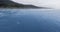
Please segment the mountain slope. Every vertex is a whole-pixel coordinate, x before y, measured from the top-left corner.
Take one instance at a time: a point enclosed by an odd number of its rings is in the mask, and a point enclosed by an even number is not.
[[[19,4],[9,0],[0,0],[0,7],[5,8],[43,8],[41,7],[37,7],[33,5],[27,5]]]

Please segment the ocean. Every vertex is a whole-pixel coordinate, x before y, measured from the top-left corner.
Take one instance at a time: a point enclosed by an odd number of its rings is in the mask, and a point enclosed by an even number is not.
[[[3,8],[1,9],[0,7],[0,32],[60,32],[60,10],[56,9],[7,9],[9,8],[5,9]]]

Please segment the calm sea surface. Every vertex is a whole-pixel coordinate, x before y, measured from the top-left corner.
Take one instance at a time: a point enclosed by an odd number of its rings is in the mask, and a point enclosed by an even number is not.
[[[60,10],[48,9],[0,9],[0,32],[60,32]]]

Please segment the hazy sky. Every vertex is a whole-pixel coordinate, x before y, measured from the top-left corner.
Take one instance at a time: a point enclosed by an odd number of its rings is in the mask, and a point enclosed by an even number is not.
[[[11,0],[18,3],[27,4],[33,4],[33,5],[41,7],[41,6],[44,7],[56,8],[60,8],[60,0]]]

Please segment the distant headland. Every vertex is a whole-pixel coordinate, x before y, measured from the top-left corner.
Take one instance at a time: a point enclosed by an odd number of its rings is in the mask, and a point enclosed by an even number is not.
[[[29,5],[19,4],[9,0],[0,0],[0,8],[44,8],[42,7],[38,7],[33,5]]]

